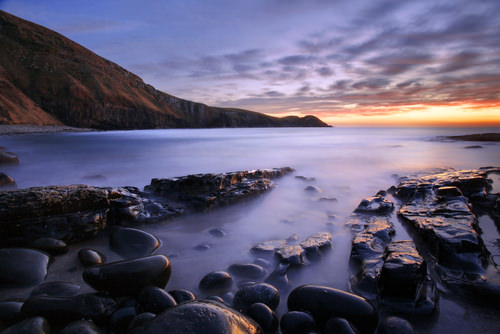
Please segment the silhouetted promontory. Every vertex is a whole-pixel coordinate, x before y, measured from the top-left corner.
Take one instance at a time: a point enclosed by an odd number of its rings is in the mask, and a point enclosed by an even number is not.
[[[53,31],[0,10],[0,124],[66,125],[76,127],[103,129],[199,128],[230,127],[324,127],[329,126],[314,116],[297,117],[293,116],[279,118],[255,112],[239,109],[211,107],[204,104],[185,100],[162,92],[147,84],[139,77],[114,63],[99,56],[84,47]]]

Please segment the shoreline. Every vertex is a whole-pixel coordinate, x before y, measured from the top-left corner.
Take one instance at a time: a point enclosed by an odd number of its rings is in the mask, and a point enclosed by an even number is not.
[[[0,124],[0,136],[9,135],[31,134],[50,133],[73,132],[93,132],[98,130],[88,128],[79,128],[63,125],[31,125],[27,124],[11,125],[6,125]]]

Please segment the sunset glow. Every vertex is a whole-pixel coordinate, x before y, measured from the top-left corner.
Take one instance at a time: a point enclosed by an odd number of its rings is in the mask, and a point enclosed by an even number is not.
[[[305,1],[258,0],[254,1],[213,1],[189,0],[164,2],[122,2],[117,0],[76,2],[17,0],[0,0],[0,9],[53,29],[136,74],[158,89],[176,96],[214,106],[247,109],[278,116],[314,114],[330,124],[338,126],[500,126],[500,2],[491,0],[476,2],[462,0],[444,1],[393,1],[373,2],[357,0],[323,1],[319,0]]]

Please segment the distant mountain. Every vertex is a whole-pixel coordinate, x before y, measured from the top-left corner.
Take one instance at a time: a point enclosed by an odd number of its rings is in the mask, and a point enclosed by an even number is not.
[[[63,36],[46,28],[4,12],[0,10],[0,124],[70,125],[69,126],[102,129],[196,128],[213,127],[281,127],[286,126],[323,127],[328,125],[313,116],[279,118],[240,109],[210,107],[204,104],[184,100],[157,90],[150,85],[144,83],[141,78],[112,62],[101,57]]]

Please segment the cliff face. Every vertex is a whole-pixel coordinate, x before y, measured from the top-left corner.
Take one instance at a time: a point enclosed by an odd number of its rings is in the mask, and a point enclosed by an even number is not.
[[[181,99],[157,90],[153,87],[144,83],[139,77],[112,62],[105,59],[61,35],[43,27],[1,11],[0,12],[0,124],[34,124],[39,125],[62,124],[71,126],[104,129],[126,129],[208,127],[309,126],[328,126],[314,116],[277,118],[258,113],[237,109],[217,108]]]

